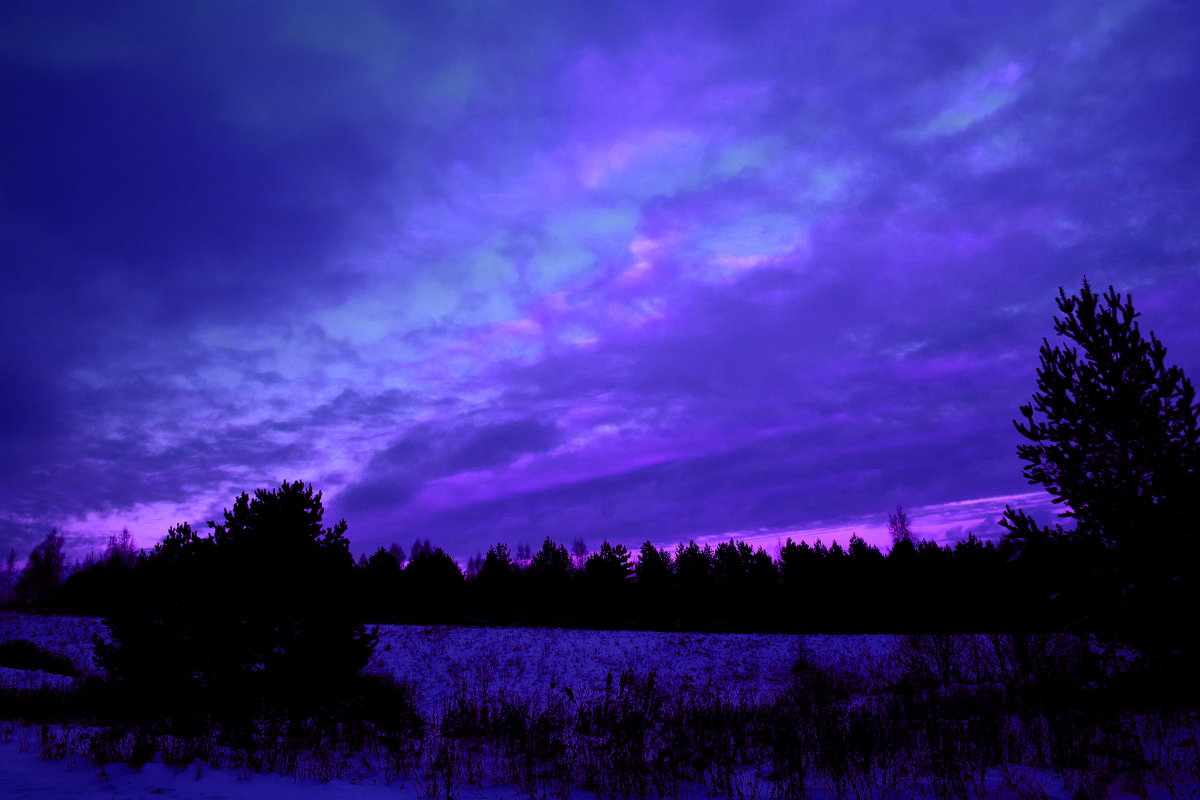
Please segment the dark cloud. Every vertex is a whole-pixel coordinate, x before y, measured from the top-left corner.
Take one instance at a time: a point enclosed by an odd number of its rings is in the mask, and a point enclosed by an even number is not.
[[[461,472],[503,467],[519,456],[549,450],[559,439],[559,433],[554,423],[529,418],[491,424],[475,429],[425,425],[413,429],[374,456],[364,471],[364,478],[339,493],[336,503],[339,512],[352,516],[355,512],[386,513],[407,507],[427,482]]]
[[[400,508],[412,499],[425,481],[432,477],[439,467],[434,440],[415,431],[396,442],[376,455],[367,466],[363,479],[350,486],[338,496],[336,506],[339,514],[368,513],[382,509]]]
[[[3,204],[9,210],[4,226],[15,271],[29,293],[52,296],[91,318],[109,305],[134,311],[133,322],[167,329],[197,317],[227,320],[249,312],[261,317],[289,304],[311,302],[314,283],[328,290],[335,285],[328,260],[355,230],[358,215],[370,212],[378,182],[388,174],[389,160],[346,119],[283,140],[245,135],[204,87],[191,86],[181,65],[163,74],[139,65],[50,71],[0,64],[6,75],[3,102],[18,123],[4,127]],[[344,197],[356,198],[353,210],[338,203]]]
[[[540,452],[550,449],[560,439],[555,424],[530,418],[491,425],[474,433],[449,459],[447,469],[452,472],[484,469],[505,465],[520,455]]]
[[[877,443],[837,441],[846,431],[827,431],[786,434],[712,454],[680,459],[436,512],[398,502],[375,524],[385,531],[433,537],[455,552],[468,554],[497,541],[535,543],[546,535],[563,542],[577,536],[636,544],[647,539],[664,542],[762,527],[802,527],[826,520],[831,507],[846,517],[880,517],[900,501],[910,507],[940,502],[943,498],[966,495],[982,484],[1013,493],[1026,490],[1018,471],[998,459],[982,460],[978,453],[1010,452],[1012,444],[1011,428],[1001,424],[990,430],[942,432],[932,423],[923,436],[911,435],[906,441],[876,429]],[[360,538],[385,540],[387,533],[359,530]],[[933,482],[913,481],[913,473],[937,476]]]
[[[123,520],[214,514],[239,491],[289,478],[318,480],[363,543],[433,534],[464,556],[495,538],[668,538],[860,518],[900,502],[934,506],[1023,491],[1010,419],[1028,394],[1058,287],[1075,288],[1082,276],[1128,291],[1185,371],[1200,369],[1200,334],[1195,330],[1200,84],[1200,25],[1190,3],[1061,2],[1037,15],[1002,5],[711,2],[503,4],[464,11],[449,3],[353,5],[334,13],[295,4],[6,3],[0,13],[0,239],[6,250],[5,292],[0,293],[0,538],[27,546],[53,524],[94,537]]]

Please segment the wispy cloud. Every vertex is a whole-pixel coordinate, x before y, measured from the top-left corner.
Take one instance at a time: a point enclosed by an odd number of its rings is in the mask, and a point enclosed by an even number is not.
[[[349,522],[356,549],[422,534],[465,556],[500,539],[535,542],[545,535],[633,541],[878,526],[897,501],[920,511],[934,531],[980,528],[995,499],[1025,493],[1010,419],[1032,390],[1037,346],[1048,333],[1054,292],[1087,276],[1128,290],[1185,370],[1200,367],[1200,337],[1192,323],[1200,242],[1196,234],[1200,17],[1190,4],[1063,1],[1032,15],[1022,8],[713,3],[500,5],[463,14],[450,5],[353,4],[334,12],[292,4],[135,4],[109,14],[72,2],[0,10],[0,94],[11,121],[0,130],[0,223],[8,264],[0,308],[0,543],[25,549],[54,524],[90,541],[127,523],[147,543],[174,521],[212,517],[240,491],[296,477],[314,481]]]

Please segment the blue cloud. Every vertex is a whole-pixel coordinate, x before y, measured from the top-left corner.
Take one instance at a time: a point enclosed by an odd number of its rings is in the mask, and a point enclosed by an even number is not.
[[[318,481],[363,545],[390,540],[402,525],[447,537],[466,555],[496,537],[688,535],[861,516],[898,502],[943,504],[1023,489],[1009,419],[1028,396],[1057,286],[1076,286],[1081,275],[1134,292],[1136,303],[1187,372],[1200,369],[1196,229],[1200,26],[1193,3],[1061,2],[1035,16],[1004,4],[883,8],[841,3],[702,3],[497,3],[463,12],[451,3],[357,4],[333,11],[290,3],[143,3],[98,11],[93,3],[6,3],[1,10],[0,232],[6,255],[0,366],[0,542],[57,524],[86,533],[181,512],[195,521],[241,490],[291,477]],[[162,529],[135,530],[148,543]]]

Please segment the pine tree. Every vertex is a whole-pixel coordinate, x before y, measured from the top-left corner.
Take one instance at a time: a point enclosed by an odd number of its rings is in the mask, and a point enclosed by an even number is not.
[[[212,534],[200,537],[187,523],[177,526],[136,566],[135,579],[143,601],[131,613],[109,617],[114,645],[97,647],[98,660],[111,676],[132,685],[158,690],[157,697],[169,697],[190,689],[234,687],[260,695],[294,692],[301,686],[308,697],[336,688],[364,667],[375,641],[355,618],[352,562],[344,521],[324,526],[321,494],[299,481],[239,496],[220,524],[211,521]]]
[[[426,539],[424,545],[414,549],[414,553],[403,572],[408,609],[417,613],[416,619],[423,622],[447,623],[455,620],[460,612],[464,576],[457,562],[441,548],[434,546]]]
[[[635,584],[643,591],[652,596],[658,596],[663,595],[670,590],[673,580],[673,567],[670,555],[666,550],[656,548],[650,540],[646,540],[641,546],[638,560],[634,567]]]
[[[1025,512],[1008,508],[1001,523],[1008,530],[1003,547],[1023,563],[1022,582],[1053,600],[1046,612],[1081,628],[1168,632],[1166,638],[1142,646],[1149,652],[1166,653],[1177,646],[1162,644],[1178,634],[1179,611],[1197,602],[1197,539],[1187,506],[1200,491],[1200,429],[1194,389],[1179,367],[1166,364],[1166,348],[1153,333],[1143,337],[1131,299],[1110,289],[1099,297],[1085,279],[1079,294],[1068,296],[1060,287],[1057,305],[1063,316],[1053,318],[1054,331],[1076,346],[1042,343],[1036,392],[1013,425],[1027,441],[1017,448],[1029,483],[1042,485],[1076,527],[1041,527]]]
[[[587,557],[584,563],[584,574],[604,587],[613,588],[629,584],[634,572],[634,566],[631,562],[631,554],[623,544],[612,545],[608,540],[604,540],[597,552]]]
[[[673,618],[675,611],[673,606],[674,570],[669,552],[663,549],[656,548],[650,540],[646,540],[641,546],[637,563],[634,566],[634,576],[636,607],[643,622],[656,626],[664,626]]]
[[[1064,317],[1054,317],[1054,332],[1074,342],[1079,348],[1042,343],[1035,395],[1019,409],[1024,420],[1013,423],[1027,442],[1017,447],[1028,482],[1043,485],[1055,503],[1065,506],[1062,516],[1076,520],[1075,536],[1098,537],[1104,544],[1138,560],[1191,529],[1182,524],[1184,508],[1200,490],[1200,429],[1194,389],[1179,367],[1166,365],[1166,349],[1152,331],[1147,339],[1140,331],[1130,295],[1123,298],[1111,288],[1100,298],[1085,279],[1080,294],[1069,296],[1060,288],[1057,306]],[[1004,523],[1017,537],[1028,536],[1034,526],[1010,509]]]
[[[574,564],[565,546],[547,536],[540,550],[530,558],[526,572],[529,594],[527,599],[531,604],[526,613],[533,619],[544,622],[556,619],[561,621],[569,615],[568,611],[572,606],[571,588],[575,573]]]

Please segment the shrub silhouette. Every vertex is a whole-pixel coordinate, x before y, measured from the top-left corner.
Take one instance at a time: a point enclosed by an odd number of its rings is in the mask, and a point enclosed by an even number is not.
[[[141,555],[127,527],[118,535],[110,536],[102,557],[98,558],[89,553],[83,564],[69,575],[64,582],[58,599],[62,607],[78,613],[93,615],[105,615],[128,607],[138,600],[129,594],[132,587],[132,573]]]
[[[77,676],[79,672],[69,658],[41,647],[31,641],[23,639],[14,639],[0,643],[0,666],[24,670],[39,670],[60,675]]]
[[[139,610],[108,619],[114,644],[97,646],[97,660],[112,678],[159,696],[213,688],[233,690],[229,697],[286,695],[302,685],[307,695],[335,689],[355,676],[368,659],[375,639],[355,620],[350,582],[354,565],[345,535],[346,522],[324,527],[321,494],[299,481],[239,496],[220,524],[210,522],[211,536],[201,537],[186,524],[179,525],[137,566],[135,578],[143,604]]]

